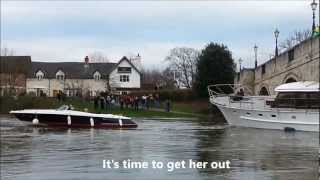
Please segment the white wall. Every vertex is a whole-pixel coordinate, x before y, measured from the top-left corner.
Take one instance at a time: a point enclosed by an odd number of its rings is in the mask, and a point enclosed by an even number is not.
[[[90,91],[94,92],[95,93],[105,91],[107,86],[107,81],[102,79],[101,80],[89,79],[66,79],[65,81],[61,80],[53,79],[45,79],[39,80],[35,78],[28,78],[27,81],[26,85],[27,89],[27,93],[32,92],[36,92],[36,88],[41,88],[41,90],[49,96],[53,96],[53,91],[56,90],[60,91],[59,90],[63,91],[65,89],[70,89],[81,88],[83,92]]]
[[[128,62],[124,60],[116,67],[130,67],[132,68],[131,73],[118,73],[116,68],[111,72],[109,77],[110,81],[110,85],[111,87],[120,88],[140,88],[141,86],[140,75],[136,69],[131,66]],[[120,75],[129,75],[129,82],[120,82]]]

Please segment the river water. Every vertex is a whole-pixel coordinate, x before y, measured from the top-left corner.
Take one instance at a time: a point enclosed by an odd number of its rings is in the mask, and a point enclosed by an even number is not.
[[[136,119],[139,126],[136,130],[75,129],[37,128],[29,125],[14,118],[0,117],[1,127],[1,179],[41,180],[46,179],[109,179],[113,180],[120,179],[126,180],[155,179],[213,180],[218,179],[251,180],[255,179],[260,180],[308,180],[318,179],[318,147],[319,137],[317,133],[296,132],[287,133],[282,131],[231,127],[213,124],[212,121],[198,120],[166,120]],[[207,162],[230,161],[230,168],[222,169],[188,167],[190,159],[194,162]],[[148,162],[148,168],[125,168],[121,165],[121,161],[128,160],[135,162]],[[103,160],[112,160],[120,164],[119,169],[113,166],[103,168]],[[185,167],[170,169],[167,165],[172,162],[176,163],[186,162]],[[163,168],[152,168],[152,161],[163,163]]]

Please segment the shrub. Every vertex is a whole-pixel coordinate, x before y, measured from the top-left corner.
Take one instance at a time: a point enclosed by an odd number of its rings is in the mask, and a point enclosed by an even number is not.
[[[8,96],[1,96],[0,99],[1,104],[0,109],[0,113],[4,114],[5,113],[10,113],[8,112],[12,110],[25,109],[29,109],[40,108],[44,109],[51,108],[55,108],[59,106],[59,103],[57,99],[53,98],[44,97],[26,96],[20,96],[16,97]]]

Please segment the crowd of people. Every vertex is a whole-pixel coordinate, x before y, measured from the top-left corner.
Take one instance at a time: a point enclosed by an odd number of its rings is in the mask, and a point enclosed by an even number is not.
[[[104,95],[101,95],[97,96],[93,99],[94,103],[94,108],[96,109],[100,109],[104,110],[105,109],[107,111],[112,110],[115,105],[116,101],[115,100],[115,96],[111,95],[103,96]]]
[[[112,110],[115,106],[119,106],[121,110],[129,108],[133,109],[137,111],[143,109],[149,110],[151,108],[160,108],[160,100],[158,95],[151,95],[153,94],[148,95],[144,95],[140,96],[136,95],[107,95],[99,94],[101,95],[97,96],[93,99],[94,103],[94,108],[97,109],[104,109],[108,111]],[[165,104],[165,108],[168,113],[170,110],[170,102],[168,99]]]

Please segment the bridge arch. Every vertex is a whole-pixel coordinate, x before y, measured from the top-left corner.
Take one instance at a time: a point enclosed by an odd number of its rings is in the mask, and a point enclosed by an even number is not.
[[[266,96],[270,95],[270,94],[267,88],[265,87],[267,86],[262,86],[259,91],[259,95]]]
[[[297,82],[297,80],[295,78],[291,77],[289,78],[284,82],[287,83]]]
[[[299,76],[296,74],[291,72],[287,74],[284,78],[282,83],[287,83],[296,82],[300,80]]]

